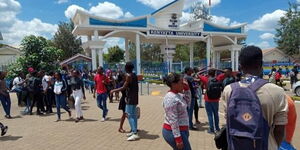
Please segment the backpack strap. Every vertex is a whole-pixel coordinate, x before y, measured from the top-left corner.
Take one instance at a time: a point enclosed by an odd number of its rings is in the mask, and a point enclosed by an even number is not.
[[[235,82],[235,83],[230,84],[232,90],[234,90],[240,87],[240,83],[239,82]]]
[[[268,83],[266,80],[262,79],[257,79],[255,82],[248,86],[248,89],[249,87],[252,91],[256,91],[264,85]]]

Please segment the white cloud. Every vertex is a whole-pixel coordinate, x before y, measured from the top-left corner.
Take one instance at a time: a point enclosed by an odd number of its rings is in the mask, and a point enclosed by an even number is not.
[[[57,25],[55,25],[43,22],[39,19],[35,18],[29,21],[23,21],[16,17],[16,15],[20,12],[21,8],[21,7],[20,3],[15,0],[1,0],[0,3],[0,16],[7,16],[5,17],[0,17],[0,28],[3,35],[3,42],[14,46],[18,46],[23,38],[25,37],[23,36],[33,35],[49,37],[55,33],[57,29]]]
[[[124,15],[124,14],[121,8],[113,3],[107,2],[103,2],[105,3],[98,3],[98,5],[96,6],[91,7],[89,11],[91,13],[95,15],[109,18],[115,18],[113,19],[119,18]]]
[[[98,3],[98,5],[97,6],[93,6],[88,10],[85,9],[77,5],[71,5],[67,8],[65,12],[65,16],[68,18],[72,18],[74,16],[77,9],[93,14],[93,15],[105,17],[115,19],[124,17],[125,18],[130,18],[134,16],[129,12],[124,13],[122,9],[118,6],[113,3],[108,2],[104,2],[102,3]]]
[[[254,44],[257,46],[261,48],[262,49],[270,48],[271,46],[269,42],[267,41],[263,41],[257,44]],[[253,45],[252,43],[251,45]]]
[[[85,9],[77,5],[70,5],[65,12],[64,12],[66,17],[68,18],[72,18],[75,14],[77,9],[79,10],[86,11]]]
[[[134,17],[130,12],[126,12],[124,16],[126,18],[133,18]]]
[[[124,50],[125,48],[125,42],[123,38],[112,37],[112,38],[105,39],[104,41],[106,41],[106,45],[105,43],[103,51],[106,53],[108,52],[108,48],[115,46],[119,46],[120,48]]]
[[[57,2],[58,4],[67,3],[69,1],[67,0],[58,0]]]
[[[277,29],[278,24],[278,20],[279,21],[281,17],[285,15],[286,11],[278,9],[271,13],[264,14],[263,16],[256,20],[251,24],[248,25],[249,29],[261,31],[274,31],[276,27]]]
[[[260,34],[260,38],[263,40],[267,40],[272,39],[274,38],[274,34],[270,33],[265,33],[261,35]]]
[[[164,6],[173,1],[175,0],[136,0],[139,2],[152,8],[157,9],[158,9]],[[191,7],[189,6],[192,6],[195,2],[199,1],[204,3],[204,4],[208,5],[209,1],[210,0],[185,0],[185,4],[184,8],[186,9]],[[213,7],[220,3],[222,1],[220,0],[211,0],[211,6]]]
[[[218,24],[218,25],[229,26],[231,20],[232,19],[221,16],[214,16],[213,14],[212,18],[212,22]]]
[[[181,23],[186,23],[190,21],[192,17],[192,14],[187,12],[182,12],[182,17],[180,19]]]

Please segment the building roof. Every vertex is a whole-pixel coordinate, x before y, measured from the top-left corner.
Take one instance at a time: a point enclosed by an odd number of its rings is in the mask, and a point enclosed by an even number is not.
[[[150,14],[153,15],[154,15],[159,12],[170,6],[179,1],[180,0],[175,0],[171,2],[160,8],[152,13]]]
[[[77,54],[72,57],[62,61],[60,64],[61,65],[69,64],[78,60],[82,59],[88,61],[92,61],[92,58],[89,57],[82,54]]]
[[[0,46],[0,51],[9,49],[9,50],[13,51],[17,53],[21,53],[19,49],[12,46],[7,45],[3,44],[1,45]]]
[[[262,50],[263,56],[265,56],[273,52],[277,52],[280,53],[280,54],[290,58],[291,59],[292,59],[294,58],[286,54],[277,48],[270,48]]]

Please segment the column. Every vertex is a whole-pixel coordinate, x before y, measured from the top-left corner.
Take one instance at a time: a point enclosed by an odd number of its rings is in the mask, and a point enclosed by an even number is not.
[[[231,51],[231,67],[234,71],[235,69],[235,59],[234,54],[235,56],[235,52],[232,48]]]
[[[99,66],[103,67],[103,49],[99,49],[98,51],[99,65]]]
[[[94,30],[94,39],[95,41],[99,39],[98,30]]]
[[[92,53],[92,69],[95,70],[97,69],[96,54],[96,49],[92,48],[94,49],[91,49]]]
[[[190,67],[193,68],[194,66],[194,58],[193,60],[194,56],[194,43],[190,43],[189,46],[190,52],[189,50],[190,56]]]
[[[235,65],[236,63],[235,71],[238,71],[239,65],[239,52],[237,49],[235,52]]]
[[[138,34],[136,34],[136,44],[135,42],[136,46],[136,63],[137,71],[137,75],[140,75],[141,73],[141,60],[140,56],[141,58],[140,54],[141,56],[140,51],[140,35]]]
[[[217,54],[216,59],[217,59],[216,62],[217,60],[216,64],[216,68],[220,69],[220,58],[221,60],[220,56],[221,52],[219,51],[217,51],[216,56]]]
[[[211,58],[210,60],[211,54],[211,38],[212,37],[208,36],[206,47],[206,54],[207,62],[207,66],[210,66],[211,62]]]
[[[170,70],[170,72],[174,72],[173,67],[173,57],[175,56],[169,56]]]
[[[130,55],[128,45],[129,44],[128,41],[129,43],[128,39],[125,38],[125,62],[129,62],[130,60]]]
[[[212,59],[212,67],[215,68],[216,68],[216,61],[217,63],[216,59],[217,61],[216,53],[217,53],[214,49],[212,53],[213,54]]]

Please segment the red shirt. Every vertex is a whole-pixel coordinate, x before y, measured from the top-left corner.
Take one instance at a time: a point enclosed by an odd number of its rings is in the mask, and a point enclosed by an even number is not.
[[[200,75],[198,76],[201,81],[204,85],[204,88],[207,89],[208,81],[209,81],[209,77]],[[208,102],[217,102],[220,100],[218,99],[209,99],[206,93],[204,96],[204,100]],[[225,79],[225,75],[224,73],[219,75],[215,78],[219,81],[221,81]]]
[[[106,86],[105,86],[103,82],[104,80],[107,84],[109,82],[107,77],[105,75],[101,74],[97,74],[94,78],[94,82],[95,80],[97,94],[102,94],[107,92]]]

